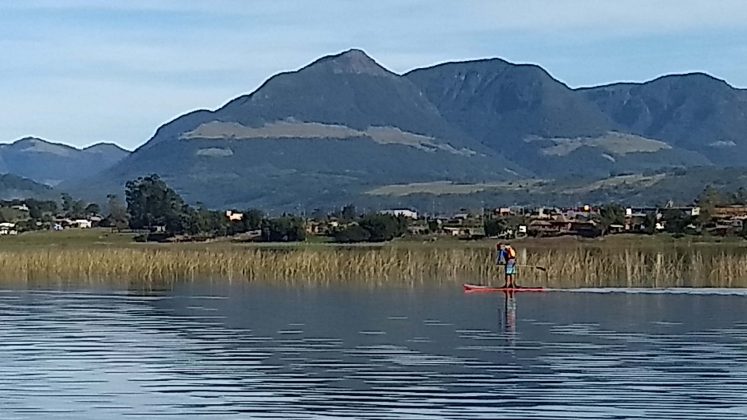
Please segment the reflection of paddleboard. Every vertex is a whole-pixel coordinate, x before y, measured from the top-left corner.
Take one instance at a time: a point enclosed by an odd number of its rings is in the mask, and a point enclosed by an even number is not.
[[[483,286],[479,285],[465,284],[463,286],[465,292],[541,292],[546,290],[542,287],[523,287],[521,286],[512,288],[498,287]]]

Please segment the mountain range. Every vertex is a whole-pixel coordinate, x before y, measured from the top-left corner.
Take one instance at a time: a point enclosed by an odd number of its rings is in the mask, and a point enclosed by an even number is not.
[[[100,143],[81,149],[58,143],[54,143],[38,138],[27,137],[8,144],[0,144],[0,174],[11,174],[29,179],[38,183],[55,186],[63,182],[70,182],[79,181],[90,177],[122,160],[129,152],[112,143]]]
[[[721,168],[744,165],[740,158],[747,150],[747,91],[730,86],[726,82],[701,73],[664,76],[646,83],[621,83],[595,87],[570,88],[537,65],[514,64],[498,59],[446,63],[401,74],[389,71],[359,49],[323,57],[298,70],[274,75],[252,93],[237,97],[216,110],[199,110],[182,115],[158,128],[154,136],[132,153],[102,144],[82,151],[29,138],[0,149],[0,172],[7,172],[96,197],[120,192],[125,181],[156,172],[188,200],[214,207],[255,207],[278,210],[334,206],[358,200],[407,205],[410,198],[437,197],[457,191],[487,190],[560,179],[602,179],[630,173],[665,173],[683,168]],[[29,165],[30,160],[62,162],[61,154],[81,158],[66,173],[66,163]],[[411,185],[411,194],[386,194],[381,191]],[[83,163],[91,148],[102,153],[95,162]],[[455,185],[463,188],[416,188],[425,185]],[[9,155],[5,149],[23,149],[25,155]],[[42,153],[49,147],[58,152]]]

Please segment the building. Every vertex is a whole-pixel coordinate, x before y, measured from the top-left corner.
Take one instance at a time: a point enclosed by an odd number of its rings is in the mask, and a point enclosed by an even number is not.
[[[389,210],[384,210],[379,213],[391,215],[397,217],[403,217],[413,219],[418,219],[418,213],[412,210],[406,209],[393,209]]]
[[[644,216],[647,214],[653,214],[660,215],[664,210],[669,211],[681,211],[685,216],[696,217],[700,215],[700,207],[666,207],[662,208],[658,207],[630,207],[626,209],[626,217],[637,216]]]
[[[15,223],[5,222],[1,223],[0,224],[0,236],[12,235],[16,235],[17,233],[16,227]]]
[[[501,207],[494,210],[494,214],[501,217],[506,217],[511,216],[515,214],[510,207]]]
[[[77,219],[70,222],[70,226],[74,228],[84,229],[88,229],[92,228],[93,224],[92,221],[85,219]]]
[[[747,206],[737,205],[732,206],[727,206],[715,207],[712,214],[714,218],[725,219],[747,219]]]
[[[234,212],[229,210],[224,213],[229,221],[239,221],[243,220],[243,213]]]

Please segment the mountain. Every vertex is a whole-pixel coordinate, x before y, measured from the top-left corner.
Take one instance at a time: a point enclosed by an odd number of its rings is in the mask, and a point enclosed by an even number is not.
[[[211,207],[259,207],[272,211],[293,211],[341,205],[352,201],[390,203],[398,206],[441,199],[453,190],[470,191],[471,196],[490,199],[491,186],[511,183],[511,193],[500,197],[517,197],[514,185],[532,195],[542,181],[544,198],[554,198],[552,188],[562,189],[568,179],[590,184],[605,179],[622,180],[622,186],[612,182],[609,194],[629,186],[629,177],[693,168],[715,173],[727,166],[744,166],[740,158],[747,149],[747,92],[705,74],[670,75],[642,83],[623,83],[587,88],[570,88],[537,65],[514,64],[498,59],[445,63],[399,75],[384,68],[359,49],[320,58],[301,69],[274,75],[253,92],[237,97],[216,110],[198,110],[183,115],[158,128],[154,136],[134,152],[98,174],[64,183],[67,190],[83,192],[90,198],[121,192],[126,181],[156,172],[191,203],[201,202]],[[424,192],[392,196],[371,193],[422,186],[437,186]],[[582,197],[603,197],[606,187]],[[575,193],[560,198],[571,200]]]
[[[670,166],[690,166],[711,164],[707,158],[696,152],[660,141],[657,137],[647,138],[645,133],[628,130],[614,115],[584,94],[567,86],[536,65],[518,65],[497,59],[448,63],[409,72],[405,76],[419,87],[450,123],[464,130],[487,146],[502,153],[538,175],[552,177],[571,174],[604,176],[612,173],[644,170]]]
[[[747,90],[733,88],[724,81],[702,73],[663,76],[647,83],[621,83],[578,90],[582,95],[597,105],[598,109],[607,115],[624,130],[631,133],[664,141],[673,146],[697,152],[719,165],[744,165],[742,157],[747,150]]]
[[[47,199],[56,199],[57,195],[53,189],[46,185],[38,183],[28,179],[9,174],[0,175],[0,200],[8,200],[28,198]]]
[[[30,137],[18,140],[10,144],[0,144],[0,173],[7,173],[34,180],[34,181],[54,186],[64,181],[77,181],[93,175],[115,164],[127,156],[129,152],[113,144],[101,143],[82,149]]]
[[[403,182],[418,182],[447,179],[465,182],[508,179],[529,173],[445,120],[437,109],[411,81],[384,68],[360,50],[350,50],[340,54],[324,57],[297,71],[282,73],[272,77],[253,93],[236,98],[215,111],[201,110],[184,115],[159,128],[153,138],[127,158],[88,184],[116,190],[127,180],[150,173],[157,173],[191,202],[202,202],[212,206],[258,206],[277,209],[295,209],[299,206],[318,206],[343,203],[371,186]]]

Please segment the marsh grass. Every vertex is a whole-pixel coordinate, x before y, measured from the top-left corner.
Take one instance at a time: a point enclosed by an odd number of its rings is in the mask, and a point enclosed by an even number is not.
[[[74,248],[0,250],[0,280],[7,282],[81,282],[90,284],[118,282],[147,286],[166,285],[182,282],[214,280],[333,285],[343,283],[355,283],[373,286],[396,284],[408,286],[466,282],[496,284],[501,282],[501,274],[494,265],[491,249],[479,248],[408,247],[352,248],[325,247],[276,249],[243,247],[191,248],[170,247]],[[547,267],[547,273],[526,268],[520,270],[520,284],[563,288],[592,287],[747,287],[747,253],[705,248],[670,249],[666,251],[649,249],[610,249],[577,247],[554,249],[527,249],[520,251],[520,262]]]

